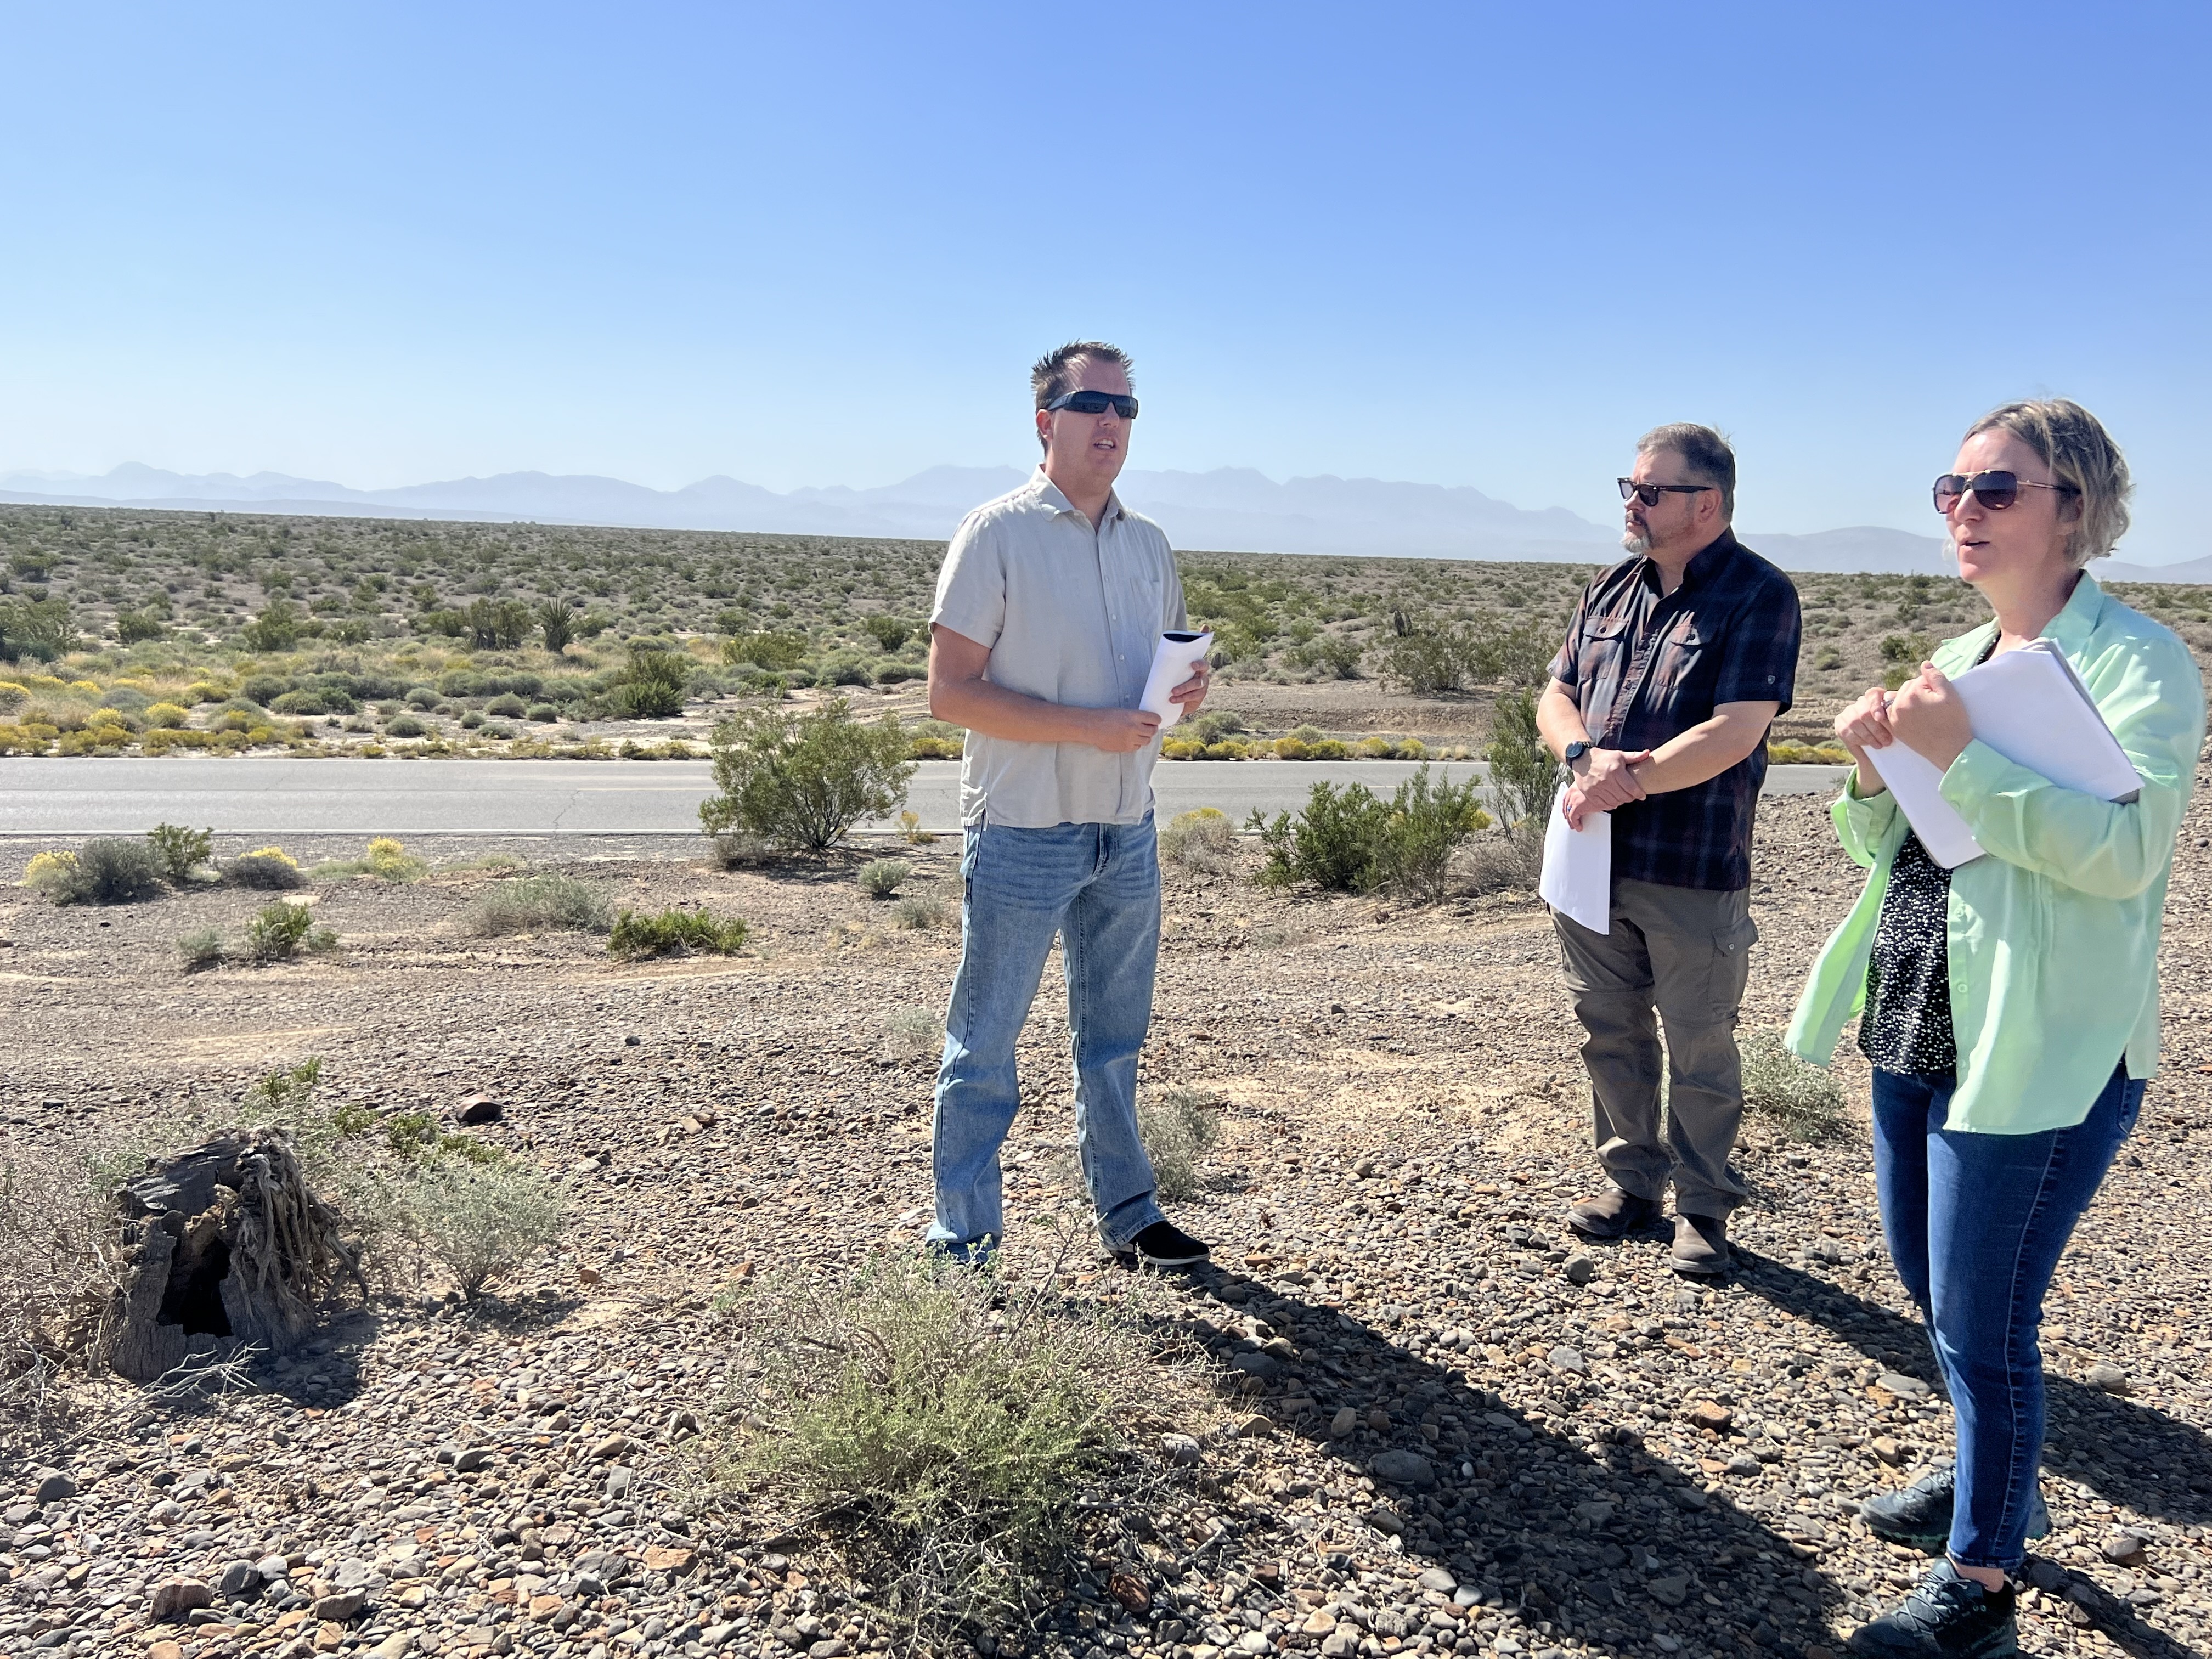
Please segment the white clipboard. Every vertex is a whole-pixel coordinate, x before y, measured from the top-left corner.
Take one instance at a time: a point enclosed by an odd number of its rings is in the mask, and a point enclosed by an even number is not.
[[[1547,828],[1539,892],[1545,902],[1590,932],[1601,935],[1609,934],[1611,870],[1611,813],[1595,811],[1586,813],[1582,830],[1572,830],[1564,813],[1564,790],[1555,799]]]

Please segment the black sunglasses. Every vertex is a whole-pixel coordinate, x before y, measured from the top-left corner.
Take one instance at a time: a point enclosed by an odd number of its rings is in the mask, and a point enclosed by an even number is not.
[[[2002,511],[2016,505],[2021,489],[2044,489],[2067,494],[2079,493],[2073,485],[2024,480],[2008,470],[1989,470],[1967,477],[1956,474],[1943,474],[1935,481],[1931,493],[1936,511],[1946,514],[1970,491],[1984,507]]]
[[[1648,507],[1656,505],[1662,493],[1693,494],[1712,489],[1715,486],[1685,484],[1639,483],[1627,477],[1617,479],[1624,501],[1633,497]]]
[[[1085,390],[1066,392],[1043,406],[1048,412],[1066,409],[1082,415],[1098,415],[1110,409],[1124,421],[1133,421],[1139,413],[1139,401],[1134,396]]]

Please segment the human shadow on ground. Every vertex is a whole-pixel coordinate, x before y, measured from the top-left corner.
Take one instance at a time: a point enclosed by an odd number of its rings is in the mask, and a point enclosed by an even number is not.
[[[1218,1361],[1243,1373],[1251,1405],[1341,1467],[1320,1487],[1294,1484],[1279,1495],[1284,1510],[1270,1519],[1296,1557],[1316,1565],[1373,1531],[1398,1534],[1411,1569],[1439,1565],[1485,1601],[1472,1614],[1503,1617],[1500,1631],[1477,1635],[1473,1625],[1376,1631],[1461,1651],[1492,1649],[1501,1632],[1538,1652],[1565,1633],[1629,1651],[1789,1652],[1834,1644],[1825,1620],[1846,1598],[1816,1567],[1843,1522],[1812,1504],[1762,1514],[1738,1506],[1670,1464],[1615,1437],[1615,1418],[1601,1392],[1571,1370],[1552,1370],[1540,1386],[1553,1410],[1534,1415],[1506,1405],[1442,1358],[1422,1358],[1348,1314],[1218,1267],[1202,1268],[1191,1281],[1224,1306],[1194,1333]],[[1298,1351],[1290,1361],[1271,1358],[1237,1316],[1259,1319]],[[1348,1407],[1361,1420],[1350,1433],[1332,1433],[1333,1421]],[[1318,1517],[1293,1507],[1319,1490],[1328,1504]],[[1287,1605],[1279,1615],[1290,1632],[1299,1626]],[[1727,1443],[1711,1436],[1716,1457],[1729,1456]]]
[[[2074,1480],[2143,1515],[2185,1526],[2212,1522],[2212,1436],[2139,1402],[2100,1391],[2062,1376],[2047,1375],[2050,1425],[2045,1454],[2045,1470]],[[1940,1396],[1942,1382],[1921,1323],[1796,1267],[1739,1249],[1738,1284],[1777,1306],[1817,1323],[1887,1368],[1918,1379]]]

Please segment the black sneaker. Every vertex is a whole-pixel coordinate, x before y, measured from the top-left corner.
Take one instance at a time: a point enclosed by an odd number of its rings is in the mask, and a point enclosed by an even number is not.
[[[1210,1257],[1210,1247],[1181,1231],[1171,1223],[1163,1219],[1146,1227],[1123,1246],[1109,1248],[1115,1261],[1126,1267],[1164,1269],[1188,1267],[1206,1262]]]
[[[1850,1652],[1875,1659],[2010,1659],[2018,1655],[2015,1592],[2008,1582],[2002,1590],[1990,1591],[1959,1573],[1948,1557],[1895,1608],[1858,1630],[1847,1644]]]
[[[1860,1505],[1860,1513],[1870,1530],[1887,1541],[1914,1547],[1936,1553],[1946,1547],[1952,1527],[1955,1487],[1955,1468],[1948,1466],[1929,1472],[1905,1488],[1876,1497]],[[2033,1498],[2026,1535],[2030,1540],[2043,1538],[2051,1531],[2051,1520],[2039,1489]]]

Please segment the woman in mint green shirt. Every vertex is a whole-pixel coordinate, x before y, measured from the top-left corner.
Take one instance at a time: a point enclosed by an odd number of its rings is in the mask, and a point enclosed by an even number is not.
[[[1990,602],[1995,620],[1941,646],[1893,698],[1876,687],[1838,714],[1835,728],[1857,764],[1832,814],[1845,850],[1871,872],[1865,891],[1817,960],[1790,1029],[1792,1049],[1824,1066],[1853,1014],[1873,1070],[1874,1146],[1885,1232],[1901,1279],[1922,1310],[1955,1409],[1956,1465],[1864,1506],[1880,1535],[1946,1551],[1945,1559],[1901,1605],[1852,1638],[1857,1654],[1999,1656],[2017,1652],[2010,1574],[2049,1523],[2038,1489],[2045,1410],[2038,1334],[2044,1296],[2066,1243],[2134,1122],[2159,1053],[2156,956],[2169,869],[2205,732],[2203,682],[2187,648],[2172,633],[2106,594],[2082,567],[2110,550],[2127,527],[2127,465],[2101,424],[2075,404],[2056,400],[2008,404],[1976,423],[1935,493],[1963,577]],[[2042,637],[2071,663],[2140,776],[2139,794],[2115,803],[2060,787],[1978,742],[1950,676]],[[1943,769],[1941,793],[1966,821],[1984,855],[1947,871],[1922,848],[1867,757],[1901,743]]]

